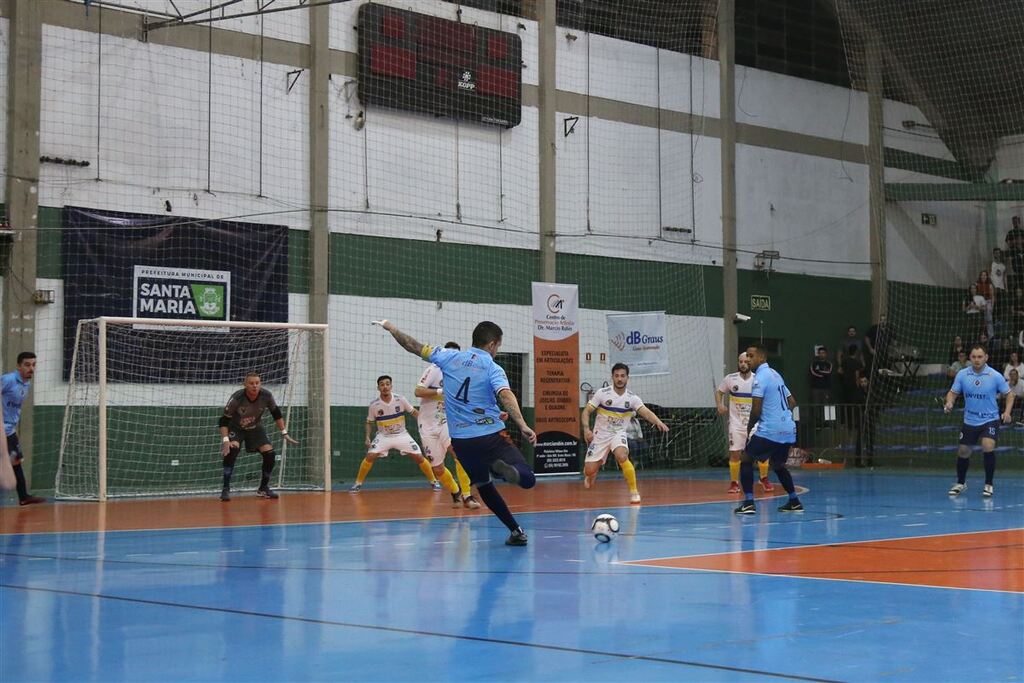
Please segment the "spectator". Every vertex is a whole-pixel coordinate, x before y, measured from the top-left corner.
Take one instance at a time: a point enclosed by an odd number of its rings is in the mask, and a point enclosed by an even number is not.
[[[858,336],[856,326],[848,326],[846,336],[842,338],[837,346],[836,357],[836,365],[841,367],[844,359],[844,355],[852,346],[855,350],[854,353],[860,353],[863,345],[862,341]]]
[[[956,335],[953,341],[947,362],[952,363],[957,360],[960,352],[967,353],[967,348],[963,341],[962,337],[960,335]]]
[[[959,351],[957,360],[950,364],[946,374],[951,379],[955,377],[959,371],[967,367],[968,363],[969,363],[967,353],[964,351]]]
[[[991,301],[979,292],[977,282],[969,286],[967,298],[964,307],[965,314],[967,315],[969,328],[972,337],[980,338],[983,329],[988,336],[992,334],[991,325]]]
[[[1013,277],[1014,286],[1019,284],[1021,275],[1024,274],[1024,230],[1021,226],[1021,216],[1014,216],[1011,220],[1012,227],[1008,232],[1005,238],[1005,242],[1009,256]]]
[[[1015,370],[1019,378],[1024,372],[1024,364],[1021,363],[1019,351],[1011,351],[1009,360],[1004,367],[1003,375],[1008,381],[1010,378],[1010,372]]]
[[[810,367],[810,378],[812,403],[820,405],[831,403],[832,399],[831,393],[832,385],[833,364],[828,360],[828,349],[824,346],[819,346]]]
[[[1006,292],[1006,287],[1005,279],[1006,267],[1003,258],[1002,250],[996,247],[993,251],[992,260],[989,271],[992,285],[1001,292]]]
[[[858,381],[864,375],[865,367],[860,349],[858,344],[851,343],[847,347],[837,371],[840,383],[843,388],[843,398],[846,403],[855,403]]]
[[[1013,289],[1012,295],[1008,293],[1005,298],[1008,298],[1007,307],[1008,310],[1006,322],[1011,330],[1021,330],[1024,326],[1024,288],[1018,288]]]
[[[881,314],[877,323],[868,328],[863,339],[864,343],[864,361],[868,372],[873,372],[876,368],[876,357],[878,361],[878,367],[884,367],[886,363],[886,354],[891,337],[886,315]]]
[[[1021,415],[1021,409],[1017,406],[1024,396],[1024,382],[1021,381],[1019,373],[1017,369],[1010,369],[1008,376],[1009,393],[1015,395],[1014,405],[1015,421],[1020,421]]]
[[[990,278],[988,270],[981,270],[979,274],[976,284],[978,294],[980,294],[993,303],[996,298],[996,290]]]
[[[869,398],[869,383],[867,377],[861,377],[857,385],[856,404],[853,408],[854,422],[854,427],[856,431],[855,458],[855,466],[859,468],[866,467],[874,467],[874,440],[878,409]]]

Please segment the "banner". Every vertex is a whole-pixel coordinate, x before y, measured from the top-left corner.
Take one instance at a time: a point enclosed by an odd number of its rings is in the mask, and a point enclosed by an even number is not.
[[[578,288],[574,285],[534,282],[532,286],[534,329],[534,392],[536,444],[534,467],[536,474],[555,474],[576,473],[580,472],[579,455],[579,355]]]
[[[286,226],[197,219],[178,216],[134,214],[64,206],[62,238],[62,275],[64,282],[64,378],[69,377],[78,321],[103,316],[266,322],[288,322],[288,230]],[[248,370],[267,371],[266,367],[252,368],[249,356],[237,352],[239,332],[221,328],[189,328],[187,355],[165,336],[140,328],[108,339],[108,377],[117,381],[190,383],[240,382]],[[263,341],[272,351],[262,356],[275,374],[262,377],[265,384],[283,381],[287,372],[287,332],[278,338],[269,334]],[[136,358],[133,367],[125,370],[118,365],[121,358]],[[144,358],[137,357],[143,347],[148,355]],[[204,363],[195,363],[196,358],[210,359]],[[159,365],[151,372],[146,368]]]
[[[663,311],[657,312],[622,314],[607,314],[607,322],[610,351],[609,357],[612,363],[622,362],[630,367],[630,376],[669,374],[669,358],[667,346],[666,317]]]

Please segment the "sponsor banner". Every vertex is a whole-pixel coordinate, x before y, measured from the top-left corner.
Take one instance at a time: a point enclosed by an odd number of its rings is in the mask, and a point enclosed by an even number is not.
[[[630,376],[656,375],[669,374],[669,357],[667,345],[666,318],[664,311],[626,314],[607,314],[607,322],[610,353],[609,357],[612,364],[620,362],[627,364],[630,369]]]
[[[64,283],[64,378],[69,378],[78,320],[107,316],[226,321],[288,322],[288,228],[284,226],[198,219],[180,216],[124,213],[66,206],[63,210],[61,271]],[[188,328],[185,335],[167,335],[136,327],[125,334],[108,335],[108,379],[115,381],[177,383],[241,382],[247,370],[261,371],[264,384],[280,383],[287,378],[287,332],[261,335],[258,347],[246,348],[248,334],[220,327]],[[93,365],[81,365],[79,381],[94,381]]]
[[[533,283],[534,355],[534,383],[535,429],[538,438],[535,450],[534,469],[537,474],[553,474],[576,473],[580,472],[579,445],[579,324],[578,289],[576,285],[545,283]]]
[[[133,285],[133,317],[152,318],[163,318],[179,320],[206,320],[225,321],[230,320],[230,293],[231,275],[229,271],[221,271],[135,265]],[[145,327],[136,325],[136,329]],[[225,330],[229,328],[213,328]]]

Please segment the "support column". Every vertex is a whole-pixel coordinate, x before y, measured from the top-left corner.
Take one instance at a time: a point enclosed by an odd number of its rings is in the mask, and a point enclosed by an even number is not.
[[[330,50],[329,39],[330,5],[309,7],[309,49],[310,53],[309,90],[309,184],[310,230],[308,244],[309,284],[308,323],[328,324],[329,306],[329,253],[330,231],[327,211],[329,204],[329,106]],[[330,501],[332,477],[330,431],[330,386],[309,382],[309,407],[322,402],[326,413],[323,433],[310,433],[310,449],[324,454],[324,467],[325,491]],[[313,363],[322,357],[326,376],[329,351],[318,344],[310,344],[308,362]]]
[[[871,270],[872,321],[878,321],[880,316],[886,313],[888,300],[886,269],[886,214],[883,117],[883,61],[881,45],[877,37],[870,37],[866,42],[868,101],[868,139],[867,156],[869,175],[869,256]]]
[[[718,52],[720,67],[720,129],[722,208],[722,251],[723,269],[724,371],[730,370],[738,348],[738,331],[734,322],[737,311],[738,295],[737,272],[736,179],[735,145],[736,141],[735,96],[735,0],[721,0],[719,6],[718,29]]]
[[[310,270],[309,323],[328,323],[328,312],[329,230],[327,209],[329,204],[329,89],[330,67],[329,24],[330,6],[323,5],[309,7],[310,66],[309,81],[309,193],[310,213],[309,264]]]
[[[36,0],[8,0],[9,34],[7,98],[6,213],[14,234],[9,267],[3,293],[3,371],[13,370],[18,352],[35,349],[35,305],[33,298],[37,274],[37,233],[41,80],[41,18],[42,4]],[[33,456],[33,412],[31,402],[26,402],[22,410],[18,433],[27,456],[24,467],[30,486]],[[60,357],[45,358],[48,363],[63,363]]]
[[[539,37],[538,113],[539,117],[538,151],[540,248],[541,262],[541,281],[552,282],[556,281],[556,182],[555,143],[557,106],[556,97],[556,0],[537,0],[536,5]]]

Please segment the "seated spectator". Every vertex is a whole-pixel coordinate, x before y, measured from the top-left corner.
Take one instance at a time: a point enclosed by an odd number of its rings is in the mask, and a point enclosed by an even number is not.
[[[1009,380],[1011,371],[1016,371],[1018,377],[1024,374],[1024,364],[1021,363],[1019,351],[1011,351],[1009,361],[1005,364],[1003,373],[1004,377]]]
[[[992,260],[989,271],[989,276],[992,284],[1000,294],[1006,291],[1006,284],[1005,280],[1006,268],[1003,258],[1002,250],[998,248],[993,249]]]
[[[947,361],[947,363],[952,363],[956,361],[960,352],[967,352],[967,348],[960,335],[955,335]]]
[[[837,346],[836,357],[836,366],[842,366],[844,355],[852,346],[855,350],[854,353],[860,353],[863,346],[862,340],[858,336],[856,326],[848,326],[846,336],[842,338]]]
[[[958,372],[968,366],[968,357],[966,352],[959,352],[957,360],[950,364],[949,368],[947,370],[947,376],[951,379],[955,377]]]

